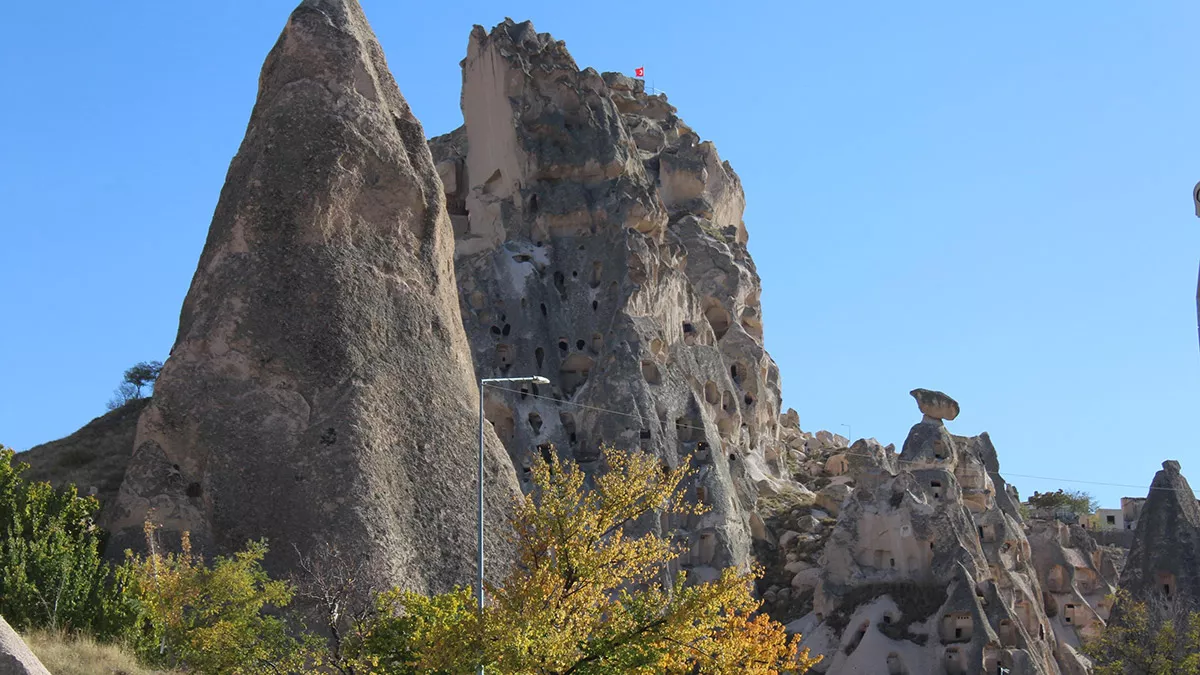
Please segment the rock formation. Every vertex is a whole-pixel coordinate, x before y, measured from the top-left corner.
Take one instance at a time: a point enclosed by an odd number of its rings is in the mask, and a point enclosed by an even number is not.
[[[50,675],[50,673],[19,636],[4,619],[0,616],[0,675]]]
[[[681,562],[702,579],[727,565],[749,563],[752,537],[767,535],[753,508],[760,495],[785,489],[787,469],[780,434],[779,370],[764,349],[759,279],[746,248],[741,182],[727,161],[678,118],[665,96],[647,94],[640,80],[578,67],[562,43],[535,31],[531,23],[507,20],[488,32],[477,26],[471,34],[463,67],[463,128],[431,141],[455,230],[457,271],[465,326],[479,376],[545,375],[552,384],[513,391],[488,390],[487,414],[520,470],[541,452],[556,451],[594,470],[603,443],[646,449],[671,466],[690,461],[700,469],[689,496],[712,507],[708,515],[662,522],[692,548]]]
[[[1169,460],[1162,463],[1162,469],[1156,473],[1136,525],[1134,540],[1120,578],[1120,587],[1129,592],[1135,600],[1147,601],[1154,605],[1169,605],[1185,611],[1200,611],[1200,506],[1177,461]]]
[[[152,517],[170,531],[188,530],[205,549],[228,550],[263,536],[275,544],[267,563],[277,571],[295,564],[294,544],[302,549],[328,541],[350,557],[365,559],[375,580],[435,592],[473,578],[475,542],[476,391],[455,288],[452,235],[440,183],[419,123],[401,95],[357,0],[306,0],[294,11],[262,69],[259,92],[244,140],[229,170],[196,273],[183,306],[178,337],[138,426],[134,454],[118,500],[117,548],[139,541],[143,518]],[[489,548],[503,547],[503,508],[516,493],[516,479],[503,448],[488,432]]]
[[[1028,534],[1033,562],[1043,593],[1043,607],[1060,649],[1059,661],[1066,673],[1088,673],[1086,659],[1079,655],[1084,640],[1094,638],[1104,627],[1111,609],[1111,596],[1116,590],[1122,556],[1114,555],[1115,549],[1098,546],[1088,532],[1078,525],[1067,524],[1054,519],[1030,519]],[[1067,663],[1075,664],[1068,669]]]
[[[900,454],[859,441],[845,455],[858,454],[861,464],[853,474],[834,526],[809,575],[793,581],[793,591],[808,595],[813,611],[790,625],[805,634],[805,644],[827,656],[818,669],[830,673],[992,673],[1002,666],[1014,673],[1045,674],[1062,672],[1056,658],[1058,648],[1042,605],[1042,594],[1015,499],[1000,474],[995,451],[987,434],[970,437],[952,435],[941,421],[957,416],[958,404],[941,392],[913,391],[924,418],[911,429]]]
[[[23,476],[28,480],[49,482],[56,488],[62,488],[69,484],[76,485],[79,494],[95,496],[102,506],[96,522],[101,526],[110,530],[114,502],[124,477],[134,443],[138,418],[151,399],[137,399],[93,420],[70,436],[33,447],[17,456],[17,461],[27,463],[30,468]]]

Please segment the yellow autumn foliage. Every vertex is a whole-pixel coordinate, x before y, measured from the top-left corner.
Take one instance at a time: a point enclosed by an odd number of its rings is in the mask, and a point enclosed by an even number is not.
[[[499,586],[490,587],[482,631],[469,588],[432,598],[397,591],[381,596],[379,616],[362,631],[360,670],[384,675],[469,673],[482,660],[488,673],[532,675],[662,674],[761,675],[804,672],[820,660],[798,649],[799,635],[788,637],[782,625],[759,612],[760,604],[750,593],[758,571],[725,570],[716,581],[693,584],[681,573],[672,577],[670,567],[682,549],[648,527],[664,514],[700,514],[703,507],[683,501],[681,485],[695,473],[690,468],[666,469],[651,455],[605,448],[605,469],[590,488],[581,469],[553,458],[532,466],[533,492],[517,502],[513,523],[518,556],[515,566]]]

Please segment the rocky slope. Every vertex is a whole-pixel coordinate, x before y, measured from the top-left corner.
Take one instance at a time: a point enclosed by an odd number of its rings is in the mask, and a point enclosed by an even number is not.
[[[294,11],[262,69],[259,92],[243,142],[229,169],[200,261],[181,313],[178,338],[156,384],[154,398],[139,420],[134,453],[116,505],[116,549],[140,541],[143,519],[152,518],[170,531],[188,530],[204,549],[227,550],[264,536],[274,544],[268,563],[277,572],[295,564],[297,548],[329,543],[351,558],[364,560],[375,581],[435,592],[473,577],[476,393],[454,282],[453,239],[438,178],[420,125],[402,96],[356,0],[306,0]],[[503,508],[516,490],[516,478],[500,443],[488,434],[490,550],[502,559]]]
[[[29,465],[29,469],[24,475],[26,479],[49,482],[57,488],[75,484],[79,494],[95,496],[102,506],[97,522],[108,530],[111,526],[113,504],[125,475],[133,447],[138,418],[149,403],[150,399],[138,399],[98,417],[68,437],[39,445],[19,454],[16,459]]]
[[[545,375],[552,384],[512,391],[491,387],[486,396],[487,414],[520,471],[539,453],[554,450],[594,470],[603,443],[644,448],[672,466],[691,461],[700,469],[689,495],[713,508],[706,516],[661,522],[691,548],[682,563],[703,579],[725,565],[749,563],[752,537],[766,535],[753,509],[761,494],[772,492],[786,473],[780,436],[779,370],[763,348],[759,279],[746,248],[742,185],[730,165],[682,121],[663,95],[647,95],[640,80],[578,67],[563,44],[529,24],[507,20],[489,32],[478,26],[471,33],[463,69],[463,128],[431,141],[455,230],[457,273],[464,321],[478,376]]]

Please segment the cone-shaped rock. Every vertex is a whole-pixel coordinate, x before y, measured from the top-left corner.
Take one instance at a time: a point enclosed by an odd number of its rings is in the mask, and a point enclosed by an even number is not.
[[[184,304],[176,343],[157,383],[153,401],[140,420],[133,458],[119,497],[116,549],[135,542],[149,513],[169,531],[188,530],[205,549],[232,550],[252,538],[269,537],[272,569],[285,569],[296,562],[296,551],[330,542],[352,557],[368,560],[374,578],[416,589],[440,589],[472,578],[475,556],[476,388],[455,289],[452,231],[445,211],[442,187],[421,129],[388,69],[382,52],[356,0],[306,0],[294,12],[262,68],[259,92],[242,146],[230,167],[199,264]],[[489,429],[487,437],[490,554],[502,546],[504,509],[518,488],[508,457]]]
[[[1120,587],[1129,591],[1134,598],[1158,604],[1158,600],[1167,600],[1177,606],[1184,605],[1194,611],[1200,611],[1200,506],[1177,461],[1164,461],[1162,470],[1156,473],[1136,525],[1136,534],[1120,579]]]

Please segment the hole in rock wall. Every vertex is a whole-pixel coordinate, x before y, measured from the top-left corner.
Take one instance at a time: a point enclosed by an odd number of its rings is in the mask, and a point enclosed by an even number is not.
[[[1161,571],[1156,574],[1157,584],[1163,595],[1169,600],[1173,597],[1176,586],[1176,578],[1174,574],[1165,571]]]
[[[563,337],[558,340],[558,346],[561,351],[565,352],[569,350],[569,344],[566,338]]]
[[[696,332],[694,326],[691,322],[684,322],[682,325],[682,330],[685,344],[691,345],[695,343]]]
[[[553,446],[550,444],[539,444],[537,448],[542,459],[547,465],[551,464],[553,460]]]
[[[642,374],[647,383],[654,385],[661,384],[661,375],[658,366],[654,361],[644,359],[641,363]],[[660,415],[665,414],[665,408]]]
[[[546,306],[545,303],[540,303],[540,310],[543,317],[547,316],[548,311]]]
[[[732,462],[736,461],[737,457],[736,454],[731,453],[730,455],[729,453],[729,461]]]
[[[737,386],[742,386],[742,381],[745,368],[736,363],[730,365],[730,372],[731,378]]]
[[[934,499],[940,499],[942,494],[942,484],[938,481],[932,481],[930,484],[933,494]]]
[[[535,194],[530,196],[529,203],[529,213],[532,215],[536,215],[539,208],[537,195]]]
[[[490,328],[491,333],[495,335],[500,335],[501,333],[501,329],[499,326],[493,325]]]
[[[593,300],[591,305],[593,311],[597,311],[598,309],[598,301],[594,300]]]
[[[575,420],[573,414],[566,412],[562,412],[560,415],[560,422],[564,431],[567,435],[570,443],[574,444],[577,443],[577,429]]]
[[[511,325],[506,323],[503,327],[501,332],[503,336],[507,336],[510,334],[511,330]]]
[[[705,311],[705,316],[713,330],[715,335],[718,340],[724,336],[730,327],[730,316],[728,312],[718,304],[710,304]],[[717,302],[714,299],[713,303]]]
[[[651,431],[650,429],[641,429],[639,436],[641,440],[647,440],[652,438]]]
[[[744,402],[747,407],[753,406],[755,402],[755,398],[751,393],[746,393],[744,397]]]
[[[734,397],[732,393],[728,391],[723,393],[722,408],[726,413],[732,413],[735,409]]]
[[[201,496],[202,490],[200,483],[196,482],[192,482],[187,486],[186,491],[187,496],[191,498],[197,498]]]
[[[535,435],[539,435],[543,424],[541,416],[536,412],[530,412],[528,416],[528,422],[531,429]]]
[[[560,298],[565,300],[567,296],[565,288],[565,277],[561,271],[556,271],[553,276],[554,284],[560,296]]]
[[[1011,648],[1016,646],[1016,629],[1013,623],[1010,619],[1002,619],[999,623],[999,638],[1002,646],[1006,648]]]
[[[701,425],[699,420],[695,418],[687,416],[680,416],[675,422],[677,437],[680,442],[689,442],[701,438]]]
[[[513,363],[514,357],[514,350],[512,346],[507,344],[500,344],[496,346],[495,353],[497,365],[503,370],[507,370]]]
[[[600,286],[603,266],[600,261],[595,261],[592,265],[591,276],[590,274],[589,285],[592,288],[596,288]]]
[[[528,397],[529,389],[527,385],[522,385],[520,388],[520,400],[524,400]]]
[[[718,388],[715,382],[709,380],[704,386],[704,390],[705,400],[710,404],[715,405],[719,403],[721,398]]]
[[[594,365],[594,359],[581,354],[573,354],[565,360],[560,368],[560,379],[563,392],[568,396],[573,395],[587,380]]]
[[[586,346],[586,342],[582,339],[578,339],[576,342],[576,349],[579,350],[583,350]]]
[[[535,353],[536,369],[540,372],[543,366],[544,358],[545,353],[543,348],[539,347],[535,349]]]

